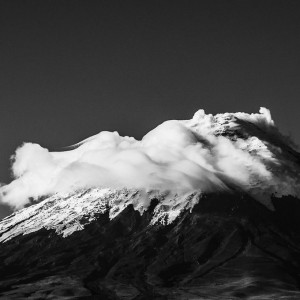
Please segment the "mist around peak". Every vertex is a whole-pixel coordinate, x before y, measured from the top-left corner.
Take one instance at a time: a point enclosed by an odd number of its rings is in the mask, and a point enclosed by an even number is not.
[[[241,113],[207,114],[202,110],[197,111],[191,120],[172,120],[164,122],[145,135],[141,140],[126,136],[121,136],[116,132],[103,131],[79,143],[71,150],[59,152],[52,152],[38,144],[25,143],[18,148],[12,158],[12,171],[15,179],[11,183],[0,188],[2,202],[18,209],[29,203],[29,199],[37,200],[41,196],[87,188],[104,188],[117,189],[125,187],[142,190],[168,190],[175,194],[186,194],[196,190],[205,193],[230,190],[233,186],[250,194],[260,200],[273,195],[291,195],[298,197],[300,189],[299,178],[300,170],[298,153],[294,149],[293,144],[278,131],[268,109],[262,107],[259,112],[254,114]]]

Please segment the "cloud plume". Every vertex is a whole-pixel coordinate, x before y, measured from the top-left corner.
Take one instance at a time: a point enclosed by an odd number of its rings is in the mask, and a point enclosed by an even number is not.
[[[185,193],[196,190],[204,192],[223,190],[229,190],[233,187],[246,191],[259,198],[273,194],[291,194],[298,197],[300,189],[299,178],[300,171],[298,161],[299,157],[293,146],[276,128],[269,110],[262,108],[258,114],[228,113],[215,115],[207,114],[202,110],[197,111],[192,120],[177,121],[177,120],[166,121],[145,135],[140,141],[130,137],[122,137],[116,132],[104,131],[79,143],[71,150],[60,152],[51,152],[37,144],[26,143],[17,149],[13,158],[12,169],[15,179],[9,184],[0,188],[2,195],[2,201],[17,209],[22,207],[32,199],[37,199],[42,196],[84,188],[96,187],[117,189],[123,187],[147,190],[170,190],[175,193]]]

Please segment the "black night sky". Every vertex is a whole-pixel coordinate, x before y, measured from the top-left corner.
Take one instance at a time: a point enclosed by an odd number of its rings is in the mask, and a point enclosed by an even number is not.
[[[140,138],[150,130],[167,119],[190,119],[198,109],[203,108],[207,113],[230,112],[258,112],[260,105],[269,108],[276,123],[284,133],[289,134],[300,144],[299,126],[300,92],[300,1],[253,0],[161,1],[140,1],[42,0],[19,1],[1,0],[0,5],[0,106],[1,110],[0,127],[1,148],[0,155],[0,182],[10,182],[10,157],[18,146],[25,142],[35,142],[51,150],[58,150],[104,130],[117,131],[121,134]],[[0,207],[0,218],[8,213],[8,208]]]

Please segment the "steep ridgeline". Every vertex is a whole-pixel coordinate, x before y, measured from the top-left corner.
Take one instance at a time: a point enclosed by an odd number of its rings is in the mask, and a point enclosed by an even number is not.
[[[24,146],[17,151],[13,168],[16,178],[11,184],[0,188],[3,201],[19,208],[28,204],[28,198],[35,199],[37,203],[17,211],[0,222],[0,299],[209,299],[300,299],[300,156],[291,142],[279,133],[266,109],[262,109],[260,114],[235,114],[205,115],[204,111],[197,112],[192,120],[165,122],[149,133],[141,141],[111,133],[101,133],[78,144],[74,149],[63,152],[52,152],[32,144]]]

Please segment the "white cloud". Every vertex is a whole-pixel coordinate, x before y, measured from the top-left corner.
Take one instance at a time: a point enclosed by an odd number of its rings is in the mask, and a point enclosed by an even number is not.
[[[271,143],[275,136],[281,144],[284,139],[275,126],[269,110],[261,108],[259,114],[236,113],[232,114],[206,115],[203,110],[199,110],[192,120],[182,121],[166,121],[148,133],[139,141],[131,137],[122,137],[116,132],[102,132],[85,140],[77,145],[75,149],[62,152],[51,152],[37,144],[26,143],[16,150],[13,160],[12,169],[15,179],[9,184],[0,188],[2,195],[2,201],[16,208],[21,208],[28,202],[30,197],[36,199],[41,196],[58,192],[91,187],[116,188],[123,187],[143,189],[150,189],[171,190],[175,193],[184,193],[195,190],[208,191],[228,189],[228,185],[234,185],[259,197],[265,193],[285,193],[299,195],[299,171],[291,161],[281,154],[282,150],[278,146]],[[255,126],[260,129],[260,136],[256,137],[251,128],[244,127],[239,121],[246,122]],[[268,138],[271,134],[272,140]]]

